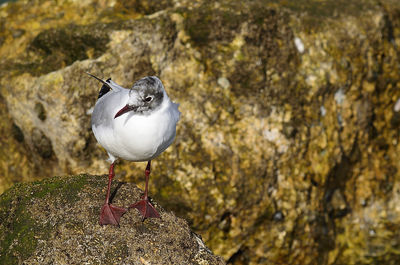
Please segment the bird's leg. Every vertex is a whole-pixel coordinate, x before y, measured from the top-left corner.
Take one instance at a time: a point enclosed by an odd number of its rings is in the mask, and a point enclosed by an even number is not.
[[[136,208],[141,214],[143,218],[142,220],[143,220],[147,218],[160,218],[159,214],[155,208],[150,202],[148,198],[148,185],[150,172],[151,164],[151,159],[148,163],[146,167],[145,174],[146,180],[144,196],[143,196],[142,200],[128,207],[131,208]]]
[[[109,176],[107,192],[105,202],[101,209],[100,218],[100,225],[104,225],[108,224],[115,225],[119,225],[119,221],[121,216],[127,211],[125,208],[118,207],[111,205],[109,201],[110,197],[111,182],[115,174],[114,173],[114,161],[110,166],[109,172]]]
[[[148,161],[145,171],[145,187],[144,198],[142,199],[147,200],[148,200],[148,185],[149,177],[151,170],[151,161],[152,160]]]

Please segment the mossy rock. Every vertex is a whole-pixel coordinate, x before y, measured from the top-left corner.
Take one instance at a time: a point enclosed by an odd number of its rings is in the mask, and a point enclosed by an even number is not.
[[[131,264],[149,263],[154,264],[203,264],[224,264],[221,258],[213,255],[205,246],[198,235],[191,232],[186,222],[156,205],[161,214],[161,219],[148,219],[143,222],[137,210],[130,211],[121,218],[120,226],[99,226],[98,221],[99,210],[102,204],[107,180],[106,176],[79,175],[66,177],[57,177],[35,182],[16,185],[0,196],[0,264],[41,263],[65,263],[76,264],[89,263],[114,264],[118,263]],[[142,192],[135,185],[115,181],[112,187],[113,193],[113,204],[127,206],[140,198]]]

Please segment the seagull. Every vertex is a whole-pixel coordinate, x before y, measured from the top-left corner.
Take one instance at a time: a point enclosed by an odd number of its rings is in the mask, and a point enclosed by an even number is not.
[[[108,179],[108,186],[105,201],[100,213],[100,225],[118,225],[121,217],[127,209],[110,204],[110,189],[112,180],[115,175],[114,170],[115,162],[119,158],[131,161],[147,161],[145,172],[145,188],[144,195],[141,200],[129,206],[128,209],[136,208],[142,216],[142,222],[147,218],[160,218],[159,214],[148,198],[148,185],[151,166],[151,161],[158,156],[170,146],[174,140],[176,133],[176,125],[180,118],[179,105],[170,100],[160,79],[155,76],[148,76],[136,81],[130,89],[120,86],[109,78],[105,81],[91,74],[86,73],[103,84],[99,92],[98,98],[93,111],[91,120],[92,130],[99,144],[104,147],[108,154],[110,164]]]

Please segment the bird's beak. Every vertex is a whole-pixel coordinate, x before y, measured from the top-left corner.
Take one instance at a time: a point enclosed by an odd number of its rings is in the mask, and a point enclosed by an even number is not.
[[[138,109],[136,108],[138,107],[131,106],[127,104],[128,105],[126,105],[118,111],[114,117],[114,119],[130,111]]]

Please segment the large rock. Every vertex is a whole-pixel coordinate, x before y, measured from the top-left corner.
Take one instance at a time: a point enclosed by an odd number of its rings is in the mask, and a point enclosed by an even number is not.
[[[397,1],[385,0],[377,4],[367,0],[348,3],[343,1],[239,1],[121,1],[96,2],[44,1],[37,3],[17,2],[1,7],[0,89],[1,141],[0,155],[3,177],[0,184],[4,189],[13,183],[60,174],[86,172],[99,174],[107,171],[106,154],[98,147],[90,129],[90,116],[100,85],[83,73],[90,72],[104,78],[110,77],[128,88],[141,76],[156,74],[162,79],[171,98],[179,103],[182,114],[175,143],[155,161],[150,187],[152,195],[166,208],[189,220],[193,229],[201,234],[213,251],[232,263],[339,264],[398,263],[400,216],[399,200],[400,178],[398,156],[399,151],[400,97],[399,85],[400,5]],[[142,184],[144,164],[122,162],[116,172],[122,179]]]
[[[221,258],[213,255],[203,242],[199,236],[192,232],[186,222],[173,214],[157,207],[161,215],[160,219],[148,219],[143,222],[140,214],[136,209],[128,211],[121,219],[119,226],[99,226],[99,211],[104,201],[104,197],[108,176],[79,175],[77,176],[51,178],[44,181],[17,185],[0,196],[0,264],[7,264],[184,264],[225,264]],[[127,207],[134,202],[139,200],[142,193],[134,184],[115,182],[112,188],[114,196],[113,201],[115,205]]]

